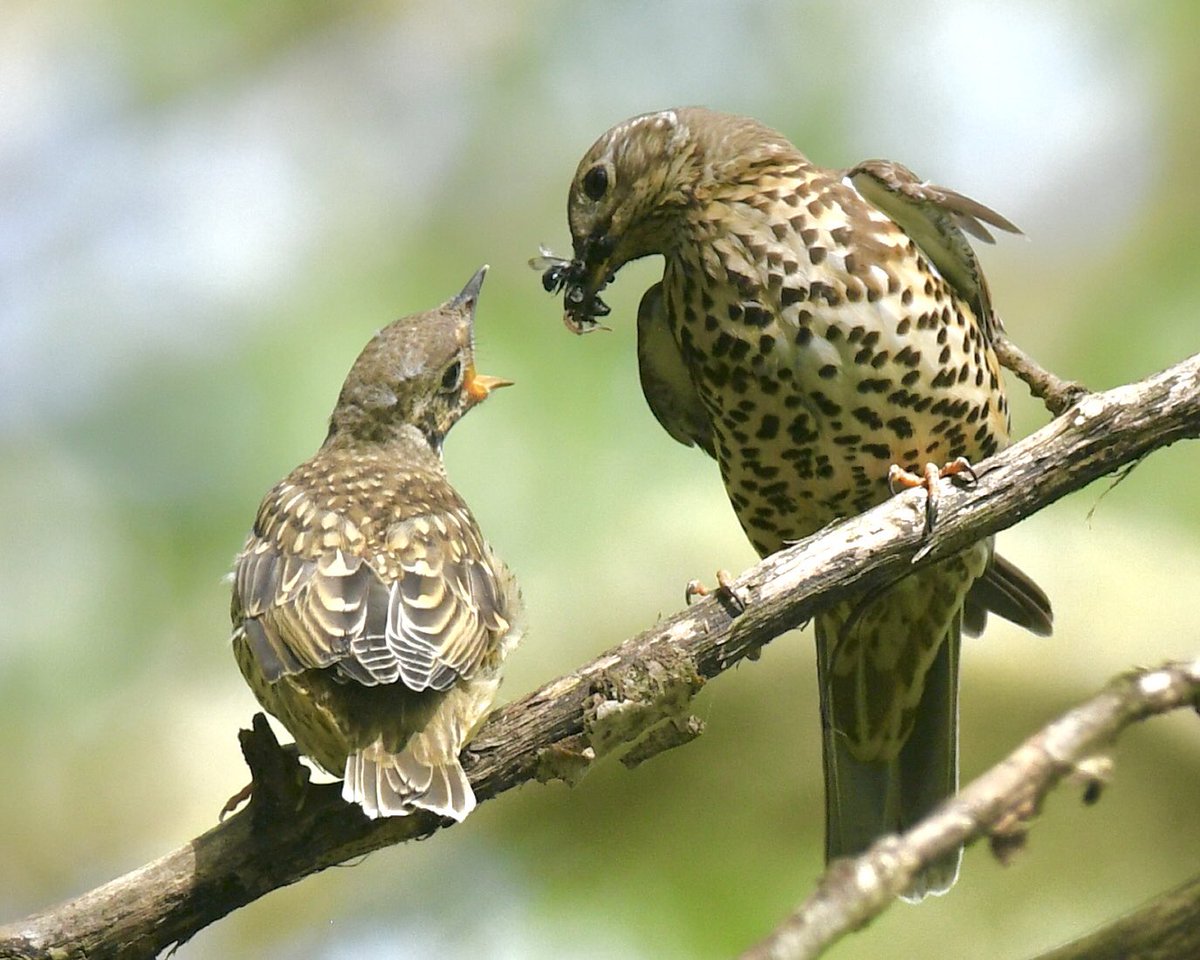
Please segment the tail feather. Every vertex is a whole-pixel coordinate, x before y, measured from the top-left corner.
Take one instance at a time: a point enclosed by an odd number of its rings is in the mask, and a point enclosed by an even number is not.
[[[476,807],[476,797],[456,756],[432,762],[419,756],[421,744],[412,743],[398,754],[388,753],[378,741],[369,747],[351,754],[346,761],[342,795],[347,802],[359,804],[369,818],[409,815],[419,808],[462,822]]]
[[[926,675],[913,727],[903,747],[890,759],[859,760],[845,734],[836,729],[830,693],[828,653],[833,647],[818,617],[817,632],[826,797],[826,860],[860,854],[882,835],[907,831],[958,789],[957,703],[958,667],[961,628],[958,617],[945,638]],[[956,881],[962,849],[927,868],[917,879],[905,898],[918,902],[927,895],[945,893]]]
[[[967,596],[964,629],[969,636],[978,636],[984,629],[989,611],[1039,636],[1050,636],[1053,628],[1053,613],[1049,599],[1043,590],[1026,574],[1012,563],[998,554],[994,554],[983,576],[974,582]]]
[[[387,749],[383,737],[346,757],[343,796],[348,802],[360,804],[368,817],[404,816],[419,808],[461,822],[476,808],[477,800],[458,758],[460,752],[488,711],[500,682],[496,671],[484,671],[467,681],[458,683],[443,695],[434,714],[420,731],[412,734],[397,753]],[[514,628],[506,642],[515,643],[520,633]]]
[[[905,830],[924,818],[958,789],[958,681],[961,628],[957,622],[947,635],[931,668],[926,676],[925,687],[911,734],[898,758],[899,802],[898,830]],[[948,891],[957,879],[963,852],[960,848],[926,868],[906,895],[906,899],[918,901],[930,894],[942,894]]]

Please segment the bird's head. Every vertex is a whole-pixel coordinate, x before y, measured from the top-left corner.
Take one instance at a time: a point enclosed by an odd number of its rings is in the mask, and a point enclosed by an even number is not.
[[[609,311],[597,295],[625,262],[663,251],[671,236],[671,226],[689,202],[695,150],[688,114],[696,110],[666,110],[633,118],[608,130],[585,154],[572,181],[568,201],[568,217],[575,257],[567,264],[551,268],[544,280],[548,289],[564,289],[564,321],[576,334],[597,328],[596,319]]]
[[[543,278],[545,289],[564,292],[564,322],[573,332],[582,333],[598,328],[597,319],[609,311],[598,295],[624,263],[657,252],[668,256],[683,237],[683,223],[689,209],[703,205],[713,186],[735,185],[775,157],[795,154],[795,149],[783,136],[753,120],[700,107],[685,107],[641,115],[613,127],[597,140],[582,159],[573,178],[568,199],[568,217],[574,256],[571,262],[542,258],[547,265]]]
[[[474,362],[474,312],[487,267],[483,267],[473,276],[462,292],[436,309],[398,319],[379,332],[362,351],[347,376],[331,419],[327,444],[347,442],[383,443],[415,427],[438,452],[446,434],[465,412],[486,398],[494,388],[510,385],[511,381],[476,373]]]

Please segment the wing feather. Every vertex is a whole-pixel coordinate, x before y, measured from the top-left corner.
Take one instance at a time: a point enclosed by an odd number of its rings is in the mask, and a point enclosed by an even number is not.
[[[955,191],[922,181],[903,165],[891,161],[868,160],[846,171],[846,177],[865,200],[889,217],[907,233],[941,274],[974,309],[987,334],[994,326],[989,292],[980,263],[964,232],[990,244],[995,240],[985,223],[1002,230],[1019,234],[1020,229],[994,210]]]
[[[491,640],[510,628],[493,559],[465,508],[458,501],[428,505],[430,512],[395,523],[387,532],[383,549],[369,557],[339,547],[325,548],[311,558],[288,552],[280,542],[290,529],[283,523],[273,536],[251,536],[235,568],[235,621],[240,618],[249,646],[269,683],[304,670],[334,668],[342,679],[370,686],[400,682],[414,691],[446,690],[460,678],[473,676],[491,646]],[[303,499],[292,504],[293,511],[305,507]]]
[[[686,446],[696,445],[713,457],[715,450],[709,417],[696,390],[690,373],[668,323],[661,282],[651,286],[642,297],[638,313],[638,352],[639,372],[643,393],[653,414],[670,436]]]

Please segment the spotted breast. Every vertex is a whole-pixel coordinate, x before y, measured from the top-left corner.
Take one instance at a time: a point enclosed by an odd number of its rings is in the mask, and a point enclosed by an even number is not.
[[[663,279],[643,296],[638,318],[640,371],[646,400],[668,433],[715,456],[738,520],[763,556],[888,497],[888,468],[984,459],[1008,443],[1008,411],[999,366],[989,342],[997,326],[983,272],[963,231],[990,240],[986,226],[1016,230],[1005,218],[960,194],[923,183],[899,164],[873,160],[848,170],[825,170],[810,163],[785,137],[749,119],[689,107],[639,117],[613,128],[596,142],[579,164],[568,205],[576,258],[565,271],[568,320],[581,329],[600,290],[626,261],[655,252],[665,257]],[[957,669],[961,629],[981,629],[988,607],[1042,633],[1050,629],[1049,605],[1041,591],[1012,565],[994,557],[990,540],[873,594],[852,597],[818,615],[816,626],[827,792],[827,855],[859,852],[880,834],[907,828],[957,787]],[[957,855],[924,875],[912,896],[947,889],[957,874]]]

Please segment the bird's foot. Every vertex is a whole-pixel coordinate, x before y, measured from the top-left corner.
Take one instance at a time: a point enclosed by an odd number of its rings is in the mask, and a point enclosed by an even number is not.
[[[249,783],[229,798],[221,809],[218,817],[219,821],[223,821],[225,817],[233,813],[240,806],[252,797],[254,784]]]
[[[252,780],[227,800],[219,813],[218,820],[222,821],[228,816],[233,813],[244,803],[252,799],[256,783]],[[280,752],[287,757],[299,763],[300,753],[295,743],[277,746]],[[303,775],[307,780],[307,774]]]
[[[300,761],[300,751],[296,744],[280,745],[262,712],[254,714],[251,730],[239,730],[239,741],[252,777],[251,783],[235,794],[227,801],[220,814],[222,819],[248,799],[255,829],[273,829],[272,825],[286,819],[287,815],[301,809],[309,784],[309,771]]]
[[[744,612],[750,601],[749,593],[743,588],[735,586],[733,576],[729,571],[722,569],[716,572],[717,588],[711,591],[698,579],[690,580],[685,589],[685,602],[689,606],[701,598],[714,594],[728,607],[734,616]]]
[[[976,483],[978,478],[972,465],[965,457],[960,457],[940,467],[933,463],[926,463],[923,474],[919,475],[894,464],[888,470],[888,485],[890,490],[894,495],[899,489],[924,488],[927,492],[925,511],[925,537],[932,533],[937,517],[937,480],[949,477],[964,477],[972,484]]]

